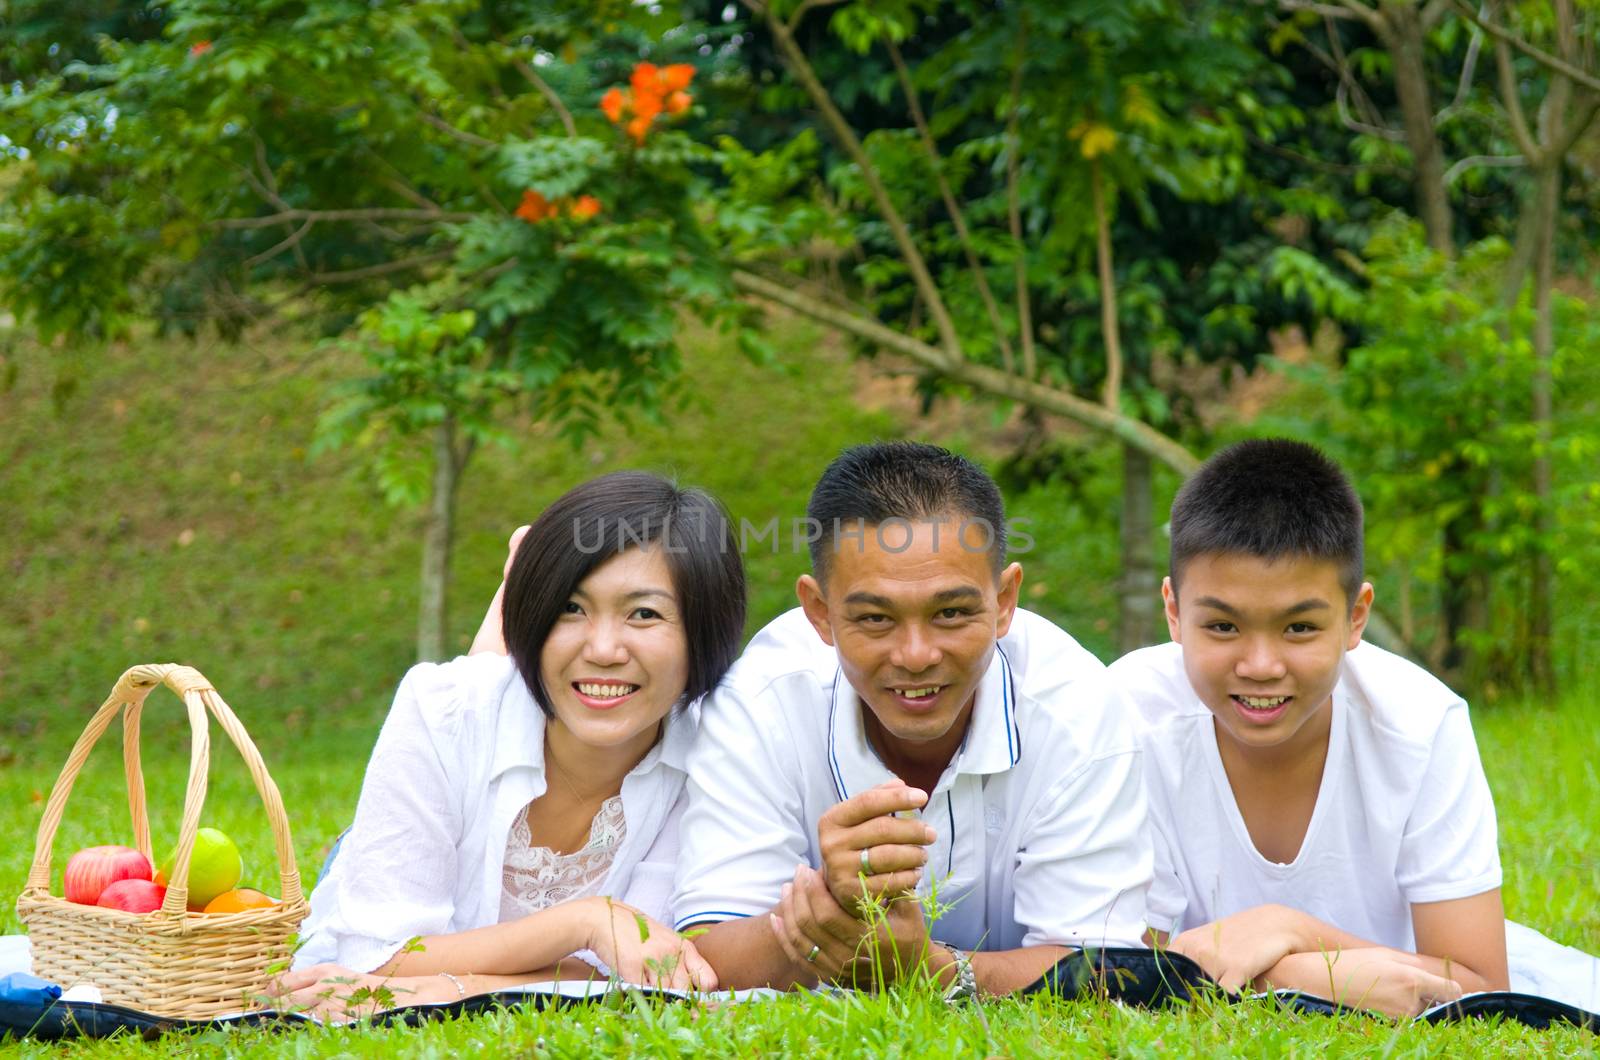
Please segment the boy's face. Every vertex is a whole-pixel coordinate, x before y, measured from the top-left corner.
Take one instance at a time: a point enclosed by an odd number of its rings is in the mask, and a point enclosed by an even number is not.
[[[1197,694],[1216,719],[1219,739],[1229,739],[1242,750],[1292,752],[1325,730],[1307,723],[1318,717],[1337,682],[1344,653],[1359,644],[1374,596],[1370,582],[1362,585],[1352,608],[1340,583],[1338,565],[1331,560],[1290,557],[1269,560],[1239,553],[1196,556],[1182,571],[1179,591],[1168,577],[1162,586],[1171,638],[1181,644],[1186,673]]]

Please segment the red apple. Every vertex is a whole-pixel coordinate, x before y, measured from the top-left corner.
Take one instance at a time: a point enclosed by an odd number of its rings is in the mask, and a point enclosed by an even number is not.
[[[98,906],[142,914],[151,912],[161,907],[167,889],[149,880],[129,878],[108,885],[99,897]]]
[[[101,895],[108,886],[122,880],[151,880],[153,871],[149,860],[137,850],[118,845],[104,845],[81,849],[68,860],[64,875],[64,895],[68,901],[89,905],[97,904]]]

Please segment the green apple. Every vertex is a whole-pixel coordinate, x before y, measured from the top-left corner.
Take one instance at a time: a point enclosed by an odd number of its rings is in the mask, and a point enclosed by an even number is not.
[[[205,906],[220,895],[235,888],[242,876],[242,858],[236,845],[226,834],[216,828],[202,827],[198,829],[190,863],[187,903],[190,910],[203,910]],[[170,884],[177,854],[176,846],[161,863],[156,879],[163,885]]]

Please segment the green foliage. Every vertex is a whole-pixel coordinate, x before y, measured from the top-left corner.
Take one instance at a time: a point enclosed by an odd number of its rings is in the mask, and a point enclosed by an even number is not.
[[[1022,344],[1015,266],[1023,267],[1042,375],[1052,382],[1095,394],[1106,371],[1090,195],[1090,160],[1102,166],[1111,204],[1118,312],[1128,364],[1126,401],[1169,432],[1193,427],[1197,416],[1183,393],[1149,378],[1154,359],[1191,355],[1252,365],[1274,328],[1350,308],[1351,278],[1294,238],[1295,220],[1310,204],[1333,210],[1307,190],[1292,198],[1264,149],[1296,130],[1304,114],[1285,94],[1291,74],[1258,46],[1264,16],[1248,6],[1151,0],[1114,5],[1086,2],[1013,4],[1002,11],[976,4],[849,4],[817,14],[799,27],[807,58],[851,125],[931,272],[969,358],[998,366]],[[804,272],[900,330],[937,343],[937,329],[863,174],[826,131],[813,151],[814,108],[806,95],[763,91],[743,149],[724,141],[723,158],[733,200],[722,242],[735,256]],[[931,159],[889,55],[891,41],[901,50],[938,156]],[[969,232],[962,237],[938,187],[946,182]],[[751,55],[758,84],[769,80],[759,49]],[[791,130],[791,136],[769,136],[773,121]],[[1011,233],[1014,192],[1021,238]],[[993,296],[999,329],[979,280]]]
[[[1368,248],[1368,287],[1359,300],[1363,337],[1339,371],[1313,370],[1330,399],[1312,425],[1349,468],[1368,507],[1369,557],[1376,569],[1399,573],[1426,589],[1452,581],[1497,587],[1497,610],[1486,625],[1465,635],[1486,660],[1513,659],[1526,648],[1525,571],[1528,557],[1540,551],[1555,556],[1565,577],[1582,580],[1600,553],[1600,510],[1590,474],[1600,438],[1593,412],[1600,391],[1586,351],[1600,341],[1600,312],[1591,301],[1558,294],[1559,344],[1552,369],[1566,406],[1554,425],[1551,451],[1560,488],[1552,503],[1561,516],[1553,533],[1542,536],[1535,531],[1531,467],[1542,444],[1529,398],[1536,363],[1527,335],[1532,311],[1525,301],[1509,314],[1501,304],[1501,284],[1509,247],[1496,237],[1471,244],[1453,261],[1426,247],[1419,225],[1398,217],[1380,228]],[[1446,553],[1441,545],[1446,528],[1466,514],[1476,515],[1460,548]]]
[[[415,437],[448,421],[472,444],[491,437],[496,409],[522,403],[578,441],[623,410],[659,415],[679,370],[678,329],[684,314],[739,321],[725,272],[693,213],[706,196],[712,154],[663,120],[637,143],[596,106],[605,87],[625,79],[642,51],[667,61],[693,45],[653,43],[671,23],[636,5],[434,0],[399,5],[269,0],[244,7],[207,0],[178,0],[165,6],[160,38],[102,37],[97,55],[62,65],[34,58],[0,108],[0,145],[10,144],[13,190],[0,210],[0,297],[40,333],[116,337],[142,315],[190,335],[209,325],[230,339],[253,321],[306,311],[324,330],[363,351],[373,374],[331,411],[323,445],[356,441],[375,454],[375,470],[392,500],[415,501],[426,491],[426,456]]]

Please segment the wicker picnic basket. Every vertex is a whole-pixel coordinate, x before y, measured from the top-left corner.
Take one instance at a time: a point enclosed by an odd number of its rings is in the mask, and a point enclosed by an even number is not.
[[[266,992],[270,966],[289,957],[289,941],[307,912],[281,797],[244,727],[204,676],[187,666],[160,664],[131,667],[123,676],[80,736],[55,784],[40,823],[32,866],[16,908],[30,935],[35,974],[65,986],[92,982],[107,1001],[166,1017],[201,1019],[247,1008]],[[162,907],[146,915],[74,903],[50,893],[52,847],[65,805],[89,753],[119,712],[123,715],[125,772],[136,847],[154,862],[139,753],[140,715],[147,694],[162,684],[184,699],[191,728],[190,767],[175,864]],[[234,913],[193,914],[186,909],[190,862],[206,793],[210,746],[209,711],[242,755],[267,812],[275,842],[282,887],[280,905]]]

